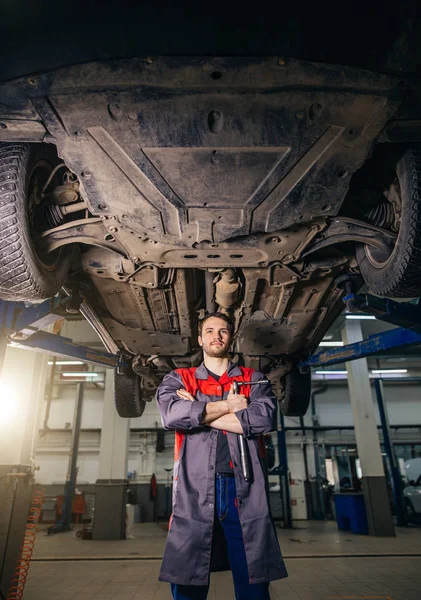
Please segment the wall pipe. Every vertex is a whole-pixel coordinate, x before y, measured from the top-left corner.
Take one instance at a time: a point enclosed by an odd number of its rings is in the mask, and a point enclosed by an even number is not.
[[[320,461],[320,456],[317,435],[317,430],[318,420],[316,412],[316,396],[327,391],[329,385],[325,384],[311,392],[311,407],[313,427],[312,426],[313,438],[313,443],[316,477],[318,506],[316,508],[313,504],[313,518],[316,520],[325,520],[324,504],[323,500]]]
[[[319,426],[315,427],[311,426],[306,426],[306,431],[325,431],[354,430],[354,426]],[[168,431],[163,429],[162,427],[137,427],[129,429],[132,432],[145,432]],[[404,429],[421,429],[421,424],[403,424],[401,425],[390,425],[390,428],[395,430]],[[64,428],[49,428],[49,433],[60,432],[68,432],[71,430]],[[300,431],[302,430],[301,426],[285,426],[285,431]],[[84,428],[80,431],[87,432],[101,432],[101,428]],[[376,427],[381,430],[381,424]]]
[[[301,427],[304,439],[303,444],[302,451],[303,449],[303,456],[305,472],[305,481],[308,482],[309,480],[309,474],[308,463],[307,450],[306,429],[306,427],[304,423],[304,419],[301,415],[300,420],[300,427]]]
[[[279,407],[280,422],[277,433],[278,437],[279,474],[280,482],[280,493],[282,506],[283,520],[284,528],[292,528],[292,520],[291,503],[289,487],[289,477],[287,453],[286,437],[284,423],[284,416]]]
[[[356,428],[353,426],[345,426],[336,425],[332,426],[306,426],[306,430],[315,431],[334,431],[349,430],[353,430]],[[401,425],[390,425],[390,428],[395,430],[404,429],[421,429],[421,424],[403,424]],[[301,431],[301,426],[286,426],[285,429],[287,431]],[[382,428],[381,425],[377,425],[378,430]]]
[[[48,384],[46,405],[45,406],[45,412],[43,424],[43,428],[40,432],[41,436],[45,435],[49,429],[48,425],[52,400],[54,384],[55,375],[56,371],[56,358],[54,355],[53,359],[53,363],[51,367],[50,375]]]

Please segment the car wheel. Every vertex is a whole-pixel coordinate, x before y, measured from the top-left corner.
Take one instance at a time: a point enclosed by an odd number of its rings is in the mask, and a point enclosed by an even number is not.
[[[294,366],[287,374],[282,377],[281,384],[280,406],[282,413],[286,416],[292,416],[297,417],[305,415],[309,407],[311,394],[311,373],[309,369],[302,373],[298,367]]]
[[[412,502],[409,498],[405,498],[405,504],[407,511],[408,514],[413,516],[417,514],[414,507]]]
[[[35,301],[47,299],[58,293],[67,278],[70,263],[69,248],[61,249],[48,253],[42,249],[39,233],[35,227],[34,223],[43,202],[43,189],[58,162],[54,147],[46,144],[0,143],[0,298],[13,301]]]
[[[120,417],[127,418],[135,418],[140,417],[143,413],[145,408],[146,402],[142,397],[141,382],[141,378],[131,370],[128,370],[122,374],[120,374],[115,371],[114,378],[114,397],[116,409]]]
[[[397,160],[395,171],[395,178],[387,192],[388,201],[385,205],[385,209],[393,212],[394,229],[397,233],[396,242],[387,250],[381,250],[362,244],[356,245],[356,256],[361,273],[370,290],[374,293],[382,296],[395,297],[417,297],[421,295],[421,149],[410,148]]]

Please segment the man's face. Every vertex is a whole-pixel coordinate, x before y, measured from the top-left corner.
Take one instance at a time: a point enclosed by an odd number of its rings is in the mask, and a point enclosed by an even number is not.
[[[224,358],[227,356],[231,340],[230,332],[228,324],[222,319],[215,317],[211,317],[205,321],[203,325],[202,334],[198,339],[200,345],[203,349],[206,355],[210,357],[220,358]]]

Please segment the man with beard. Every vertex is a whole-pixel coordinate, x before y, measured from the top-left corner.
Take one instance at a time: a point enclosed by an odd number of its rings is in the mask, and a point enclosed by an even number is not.
[[[170,582],[174,599],[206,600],[208,591],[210,571],[231,569],[237,600],[269,600],[269,581],[287,576],[269,509],[267,480],[264,469],[262,435],[275,429],[276,400],[269,383],[250,386],[245,383],[262,379],[262,373],[233,364],[228,357],[233,331],[232,321],[223,313],[212,313],[207,315],[199,324],[198,342],[203,349],[204,359],[199,367],[177,369],[166,376],[157,391],[157,401],[164,429],[176,430],[173,482],[173,510],[159,580]],[[252,472],[252,480],[247,482],[242,474],[238,439],[239,434],[245,436]],[[235,395],[233,381],[239,381],[240,392]]]

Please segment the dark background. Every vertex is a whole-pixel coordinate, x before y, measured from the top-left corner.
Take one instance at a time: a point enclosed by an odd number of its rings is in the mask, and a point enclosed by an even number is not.
[[[4,80],[81,62],[139,56],[173,55],[236,56],[281,56],[361,67],[377,71],[418,75],[421,71],[421,3],[410,1],[351,3],[280,2],[220,3],[199,1],[190,3],[138,1],[66,2],[47,0],[0,0],[0,79]]]

